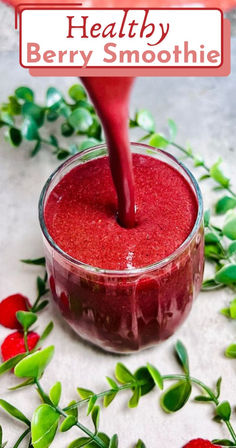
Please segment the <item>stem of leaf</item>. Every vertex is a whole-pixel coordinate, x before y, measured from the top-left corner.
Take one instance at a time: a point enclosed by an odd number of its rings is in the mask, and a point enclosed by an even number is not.
[[[28,429],[24,431],[17,441],[13,447],[14,448],[18,448],[21,443],[30,432],[30,428],[28,428]]]
[[[212,400],[217,407],[219,405],[219,401],[215,394],[214,393],[209,387],[199,380],[193,377],[189,377],[190,381],[198,386],[206,392]],[[178,374],[176,375],[166,375],[162,376],[163,380],[171,380],[169,381],[176,380],[182,380],[187,378],[187,376],[185,375]],[[234,443],[236,444],[236,434],[230,422],[231,421],[225,421],[227,427],[232,437]]]
[[[174,147],[178,149],[187,156],[187,157],[192,159],[193,161],[194,159],[194,155],[190,153],[190,152],[180,145],[175,143],[176,142],[169,141],[169,144]],[[210,169],[203,160],[201,166],[208,174],[210,173]],[[233,197],[236,197],[236,193],[229,187],[225,187],[224,189],[228,191]]]
[[[27,341],[28,332],[26,329],[24,332],[24,341],[25,349],[27,354],[29,353],[28,340]]]
[[[50,399],[43,389],[38,379],[35,379],[35,383],[38,389],[39,395],[43,398],[44,402],[48,404],[54,408],[56,412],[57,412],[62,416],[66,418],[67,416],[68,418],[68,414],[66,414],[65,410],[61,409],[60,407],[56,406],[52,403]],[[101,448],[106,448],[106,446],[102,440],[95,434],[94,434],[86,427],[81,423],[78,420],[74,426],[78,427],[79,429],[87,435]]]
[[[128,390],[132,388],[133,388],[136,383],[126,383],[125,385],[117,387],[117,389],[113,389],[107,390],[97,394],[95,394],[97,398],[97,399],[102,398],[112,393],[117,392],[117,393],[123,390]],[[71,405],[62,409],[62,410],[66,412],[76,408],[90,401],[90,397],[87,398],[83,399],[78,401],[72,405]]]

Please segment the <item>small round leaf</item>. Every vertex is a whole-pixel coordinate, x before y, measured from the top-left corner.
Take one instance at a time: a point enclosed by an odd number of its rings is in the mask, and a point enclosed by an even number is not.
[[[45,369],[50,362],[53,356],[54,352],[54,347],[50,346],[41,351],[39,351],[28,356],[19,362],[15,367],[14,372],[17,377],[35,378],[36,379],[40,378]]]
[[[46,404],[41,404],[35,411],[33,415],[31,426],[32,443],[35,448],[48,448],[51,444],[55,436],[57,429],[60,416],[50,405]]]

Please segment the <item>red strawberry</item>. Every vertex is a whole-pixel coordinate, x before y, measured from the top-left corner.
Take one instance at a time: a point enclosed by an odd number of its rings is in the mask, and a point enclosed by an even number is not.
[[[199,439],[195,439],[187,443],[183,448],[221,448],[217,445],[215,445],[210,442],[210,441],[198,438]]]
[[[19,322],[17,321],[16,316],[16,312],[19,311],[27,311],[31,306],[29,300],[24,296],[20,294],[15,294],[6,298],[1,302],[0,303],[0,324],[4,326],[5,327],[12,329],[20,329],[22,328]]]
[[[21,353],[25,353],[26,349],[25,351],[24,337],[22,332],[16,331],[16,332],[12,333],[8,336],[5,339],[1,346],[2,359],[5,361]],[[37,333],[33,332],[29,332],[27,338],[29,350],[32,350],[36,345],[39,339],[39,335]]]

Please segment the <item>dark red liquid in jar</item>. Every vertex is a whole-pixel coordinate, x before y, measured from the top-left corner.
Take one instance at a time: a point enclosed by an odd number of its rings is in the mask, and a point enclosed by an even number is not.
[[[116,197],[107,158],[101,158],[81,164],[83,155],[76,156],[78,165],[66,173],[60,172],[60,181],[55,183],[47,194],[44,203],[44,216],[47,230],[54,241],[63,251],[82,263],[76,263],[61,254],[45,240],[46,257],[51,289],[55,300],[64,316],[77,333],[84,338],[108,350],[116,352],[131,352],[154,344],[170,336],[186,317],[190,310],[193,300],[200,289],[203,271],[203,230],[201,220],[190,240],[179,253],[172,255],[189,236],[197,218],[199,204],[190,182],[175,167],[168,165],[168,156],[164,156],[164,162],[143,154],[148,154],[139,144],[133,147],[133,151],[138,153],[133,155],[137,208],[137,225],[131,229],[126,229],[119,226],[115,219]],[[147,268],[144,267],[168,257],[163,264]]]

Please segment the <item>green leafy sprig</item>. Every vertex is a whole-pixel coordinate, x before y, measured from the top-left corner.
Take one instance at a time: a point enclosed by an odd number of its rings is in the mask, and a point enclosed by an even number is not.
[[[28,354],[32,353],[41,346],[42,342],[48,337],[51,332],[53,328],[53,322],[51,322],[47,325],[39,339],[38,343],[34,349],[30,351],[28,345],[28,333],[32,330],[32,326],[37,322],[38,318],[37,313],[44,309],[48,304],[48,300],[44,300],[44,295],[48,292],[47,285],[47,276],[46,272],[43,279],[39,275],[36,280],[37,292],[37,296],[33,305],[26,311],[18,311],[16,314],[17,319],[21,325],[24,335],[25,353],[19,354],[0,364],[0,375],[10,370],[16,366],[18,362],[25,358]],[[38,260],[28,260],[25,262],[33,264],[39,265]],[[21,384],[13,388],[14,389],[22,387],[22,384]],[[41,261],[41,265],[43,265],[43,260],[46,260],[42,258]],[[23,386],[25,385],[23,382]]]
[[[36,387],[42,401],[33,414],[31,421],[25,416],[23,412],[4,400],[0,400],[0,406],[13,417],[25,424],[26,428],[14,446],[16,448],[28,435],[29,439],[29,446],[36,448],[48,448],[58,432],[67,432],[74,426],[84,434],[68,444],[68,448],[90,447],[111,448],[118,448],[118,437],[115,433],[111,438],[99,430],[99,424],[100,408],[97,403],[102,400],[103,406],[108,407],[120,392],[127,391],[131,392],[128,402],[129,409],[138,406],[141,397],[151,392],[155,387],[161,392],[160,405],[165,413],[173,413],[179,411],[190,399],[193,387],[197,387],[200,392],[194,399],[197,403],[207,403],[213,405],[213,418],[216,422],[225,423],[230,435],[230,439],[214,439],[213,442],[224,446],[236,447],[236,435],[231,422],[231,407],[228,401],[220,400],[221,384],[221,377],[217,381],[214,390],[201,381],[190,375],[188,354],[183,344],[179,340],[175,347],[175,353],[183,373],[162,375],[156,367],[149,363],[139,368],[133,374],[122,362],[116,365],[114,378],[106,377],[110,388],[99,393],[80,387],[76,388],[81,400],[71,402],[65,408],[60,404],[62,387],[61,382],[56,382],[47,393],[43,388],[40,380],[52,358],[54,353],[54,347],[50,346],[42,350],[29,354],[16,365],[14,371],[16,377],[25,379],[29,382],[25,386],[32,384]],[[87,415],[93,425],[93,430],[81,423],[78,410],[86,405]],[[136,443],[136,448],[145,448],[145,444],[140,440]],[[174,382],[174,384],[163,391],[166,382]]]
[[[88,102],[86,93],[83,87],[79,84],[75,84],[69,89],[68,94],[69,100],[67,101],[60,91],[54,87],[50,87],[46,93],[45,105],[42,106],[35,102],[35,95],[32,89],[24,86],[17,88],[13,95],[9,96],[8,101],[0,105],[0,127],[6,127],[5,138],[14,148],[19,147],[24,140],[35,142],[31,152],[31,157],[34,157],[41,149],[43,145],[49,146],[58,159],[62,160],[79,151],[95,145],[102,141],[102,131],[101,126],[92,104]],[[66,148],[61,146],[58,141],[58,137],[53,133],[45,137],[42,128],[46,122],[53,122],[59,119],[59,124],[61,136],[67,137],[78,135],[85,136],[88,138],[79,145],[72,141]]]
[[[215,210],[217,214],[223,214],[236,207],[236,194],[232,188],[230,179],[226,177],[221,168],[223,160],[220,158],[209,167],[201,155],[195,154],[190,146],[185,147],[175,142],[178,130],[176,123],[171,119],[168,120],[169,136],[165,136],[155,131],[155,123],[154,119],[148,110],[143,109],[137,112],[134,120],[130,120],[130,124],[131,128],[138,127],[149,133],[141,137],[140,141],[148,140],[149,145],[161,149],[165,149],[169,146],[171,146],[183,153],[185,157],[191,159],[195,168],[200,168],[205,172],[199,179],[200,182],[206,179],[211,179],[215,181],[216,185],[215,189],[220,191],[225,190],[230,194],[222,197],[216,202]]]

